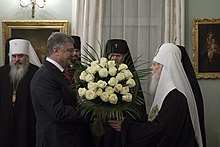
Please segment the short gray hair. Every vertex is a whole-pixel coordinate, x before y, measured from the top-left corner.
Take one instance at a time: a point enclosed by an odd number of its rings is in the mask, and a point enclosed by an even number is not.
[[[48,55],[51,55],[53,53],[53,49],[56,48],[64,49],[62,48],[64,48],[64,44],[67,42],[70,42],[74,44],[74,39],[70,36],[64,33],[58,32],[53,32],[49,37],[47,41],[47,45]]]

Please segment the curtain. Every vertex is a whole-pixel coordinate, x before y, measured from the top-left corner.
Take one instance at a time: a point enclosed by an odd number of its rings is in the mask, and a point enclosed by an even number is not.
[[[185,44],[185,0],[165,0],[165,27],[164,42],[174,42],[175,44],[184,46]]]
[[[163,0],[107,0],[104,6],[105,12],[104,10],[103,33],[103,39],[105,43],[109,39],[118,38],[125,39],[129,46],[131,54],[134,60],[139,57],[141,61],[149,62],[145,66],[146,68],[150,67],[151,61],[154,55],[157,48],[163,41],[164,24],[163,11]],[[147,79],[141,81],[142,86],[142,90],[146,92],[148,91],[149,83],[149,77],[145,78]],[[147,108],[151,105],[152,98],[148,93],[144,93],[145,98],[145,102],[149,105]]]
[[[103,13],[103,1],[105,0],[73,0],[72,3],[72,26],[71,31],[72,29],[71,35],[77,35],[81,37],[82,46],[86,46],[85,44],[87,43],[96,49],[97,53],[99,54],[100,52],[99,47],[99,43],[102,39],[102,33]],[[84,54],[84,52],[82,49],[82,54]]]

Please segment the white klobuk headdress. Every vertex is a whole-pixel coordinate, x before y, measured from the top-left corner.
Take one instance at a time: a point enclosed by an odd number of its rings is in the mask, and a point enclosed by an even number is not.
[[[195,133],[196,139],[199,145],[199,147],[203,147],[201,133],[199,119],[196,102],[194,96],[192,89],[184,69],[182,65],[181,58],[181,52],[179,48],[175,45],[172,43],[165,43],[159,48],[158,52],[154,58],[153,61],[155,61],[163,65],[163,66],[160,77],[152,106],[150,110],[150,115],[157,107],[157,111],[158,113],[161,108],[162,104],[166,96],[170,91],[174,89],[178,89],[181,92],[186,96],[189,108],[191,118]],[[151,121],[156,118],[156,116],[153,118],[148,118],[150,122]]]
[[[9,52],[10,62],[11,60],[11,55],[14,54],[24,54],[29,56],[29,62],[39,67],[42,65],[35,51],[30,42],[30,41],[23,39],[14,39],[9,41]]]

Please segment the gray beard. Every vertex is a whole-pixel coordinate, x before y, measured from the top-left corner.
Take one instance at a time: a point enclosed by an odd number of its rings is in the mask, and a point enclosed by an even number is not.
[[[16,64],[10,63],[10,67],[11,67],[9,75],[10,75],[10,79],[12,83],[16,83],[20,81],[24,76],[27,72],[28,70],[29,62],[23,63],[23,64],[18,62],[14,63]]]
[[[149,93],[153,96],[154,96],[157,88],[160,77],[160,75],[158,74],[153,74],[152,77],[149,89]]]

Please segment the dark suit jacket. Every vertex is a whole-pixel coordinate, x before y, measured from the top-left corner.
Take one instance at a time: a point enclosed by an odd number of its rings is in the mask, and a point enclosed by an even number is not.
[[[68,88],[69,84],[63,73],[55,66],[49,62],[47,60],[42,67],[38,70],[32,80],[31,84],[31,88],[32,100],[37,122],[36,125],[36,139],[37,147],[83,147],[92,146],[92,138],[90,134],[89,124],[85,121],[79,117],[76,106],[77,106],[77,102],[76,97],[73,96],[73,92]]]

